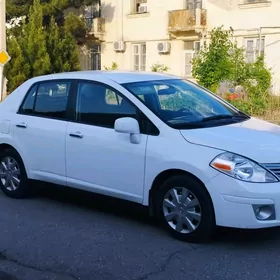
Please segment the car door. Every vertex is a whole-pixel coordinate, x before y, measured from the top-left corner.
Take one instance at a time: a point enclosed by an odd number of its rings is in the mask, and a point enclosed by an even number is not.
[[[26,164],[31,178],[59,184],[66,184],[65,153],[65,139],[67,124],[67,105],[72,81],[62,80],[53,81],[47,81],[34,84],[29,91],[22,105],[13,120],[14,132],[14,138]]]
[[[117,197],[137,202],[141,202],[143,197],[145,155],[147,139],[147,134],[141,134],[141,143],[137,144],[131,143],[129,134],[123,134],[115,132],[114,127],[115,120],[121,117],[131,117],[136,118],[137,109],[130,101],[115,90],[104,84],[84,81],[77,84],[76,108],[75,121],[70,123],[67,128],[66,147],[66,163],[67,181],[69,186],[90,190],[94,192]]]

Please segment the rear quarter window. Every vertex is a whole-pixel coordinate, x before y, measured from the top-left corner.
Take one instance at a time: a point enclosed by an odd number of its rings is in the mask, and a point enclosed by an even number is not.
[[[37,85],[33,85],[29,91],[27,93],[24,100],[22,105],[19,111],[24,114],[31,114],[33,111],[35,99],[36,92],[38,85],[36,84]]]

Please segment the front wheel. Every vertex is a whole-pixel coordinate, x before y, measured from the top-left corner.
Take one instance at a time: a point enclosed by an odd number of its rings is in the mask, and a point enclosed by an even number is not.
[[[156,197],[156,202],[157,214],[165,226],[174,237],[189,242],[202,242],[208,240],[213,234],[215,227],[215,217],[211,199],[204,187],[200,182],[191,176],[183,175],[179,175],[171,178],[166,181],[155,195]]]
[[[12,148],[8,148],[0,152],[0,186],[3,192],[8,196],[14,198],[22,198],[28,194],[28,181],[25,168],[22,160],[19,154]]]

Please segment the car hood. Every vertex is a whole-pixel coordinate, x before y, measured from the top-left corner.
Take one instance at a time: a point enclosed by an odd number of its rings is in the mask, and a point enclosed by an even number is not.
[[[186,140],[191,143],[210,147],[239,154],[252,159],[260,163],[280,163],[280,126],[275,125],[255,118],[252,118],[243,122],[215,127],[197,129],[181,130],[181,133]]]

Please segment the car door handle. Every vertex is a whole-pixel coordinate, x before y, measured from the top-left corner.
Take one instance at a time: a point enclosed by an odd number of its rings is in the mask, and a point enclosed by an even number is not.
[[[83,138],[83,134],[80,132],[76,132],[74,133],[69,133],[69,136],[77,138]]]
[[[16,124],[16,127],[23,128],[27,128],[27,124],[23,122],[21,123]]]

